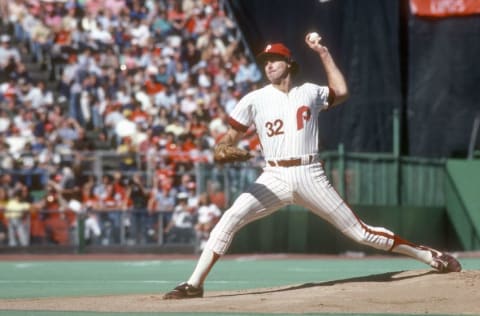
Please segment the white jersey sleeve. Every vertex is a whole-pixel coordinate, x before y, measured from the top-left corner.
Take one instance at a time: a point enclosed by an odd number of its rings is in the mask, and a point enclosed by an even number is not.
[[[303,89],[304,93],[311,94],[314,99],[314,104],[318,107],[320,111],[328,109],[332,102],[334,97],[333,92],[329,87],[325,86],[321,86],[314,84],[310,83],[306,83],[298,89]]]
[[[254,117],[255,109],[254,102],[256,91],[255,91],[248,94],[241,98],[230,114],[229,119],[229,124],[235,129],[243,132],[247,131],[250,126],[254,123]]]

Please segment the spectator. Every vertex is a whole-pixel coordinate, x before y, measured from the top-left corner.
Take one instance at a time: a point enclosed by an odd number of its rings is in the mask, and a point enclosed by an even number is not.
[[[196,92],[194,88],[187,88],[185,92],[185,97],[180,101],[181,109],[182,113],[183,113],[189,117],[191,117],[191,114],[197,110],[197,101],[196,103],[195,96]]]
[[[189,189],[190,183],[194,182],[193,179],[192,175],[189,173],[184,173],[180,175],[179,182],[176,188],[177,188],[177,192],[183,192],[188,193],[189,191]]]
[[[95,198],[95,203],[96,207],[92,206],[95,209],[100,209],[101,207],[100,200],[107,195],[107,187],[112,184],[113,180],[111,176],[107,174],[105,174],[101,177],[101,181],[93,184],[93,195]],[[83,191],[84,195],[82,196],[86,197],[88,192]],[[86,204],[84,204],[88,207],[90,205]],[[84,203],[88,203],[85,200]]]
[[[84,236],[86,244],[99,244],[101,235],[101,227],[99,218],[98,213],[100,209],[99,202],[99,197],[95,193],[95,181],[93,177],[89,177],[87,181],[83,184],[82,189],[81,203],[84,221]]]
[[[151,36],[150,32],[149,27],[147,24],[147,21],[141,19],[141,17],[135,17],[132,19],[133,23],[133,24],[130,29],[130,32],[132,44],[141,46],[142,47],[147,46]]]
[[[61,121],[60,125],[56,132],[59,138],[72,144],[75,141],[79,138],[80,132],[83,128],[80,125],[75,119],[71,118]]]
[[[27,142],[27,138],[22,135],[21,134],[21,130],[17,127],[14,125],[10,125],[10,127],[5,138],[5,142],[8,144],[9,152],[15,159],[18,159],[24,147]],[[27,130],[24,130],[24,132],[28,132],[28,128]]]
[[[121,104],[117,102],[108,105],[105,112],[104,117],[105,115],[104,123],[106,130],[107,128],[108,138],[111,139],[115,139],[117,133],[116,128],[118,124],[126,119],[121,110]],[[114,142],[118,144],[118,139]]]
[[[148,203],[148,192],[144,185],[141,177],[139,173],[134,173],[126,191],[126,198],[128,199],[131,210],[131,216],[132,222],[131,226],[132,230],[132,234],[136,244],[145,244],[147,241],[148,231],[153,227],[153,221],[147,209]]]
[[[104,50],[112,44],[113,44],[114,39],[107,27],[100,23],[99,23],[96,28],[95,28],[91,30],[89,35],[91,40],[93,40],[97,46],[100,50]]]
[[[56,190],[66,202],[68,202],[73,199],[78,201],[81,200],[81,186],[79,182],[77,177],[71,167],[64,166],[61,170],[54,179],[58,179],[58,182],[52,181],[51,180],[50,185],[54,186]]]
[[[156,73],[155,78],[156,82],[160,83],[163,87],[162,91],[166,90],[166,86],[167,88],[171,83],[173,78],[171,77],[169,72],[168,71],[168,60],[159,60],[161,61],[157,62],[158,66],[158,72]]]
[[[157,80],[157,75],[159,75],[159,71],[158,67],[154,65],[151,65],[147,67],[146,71],[147,77],[144,87],[147,94],[152,97],[160,93],[165,90],[166,90],[166,83]]]
[[[137,170],[136,161],[136,149],[132,141],[132,137],[126,136],[122,140],[116,150],[117,154],[119,154],[121,158],[120,169],[123,171],[133,171]]]
[[[121,12],[126,6],[126,1],[124,0],[105,0],[104,7],[107,11],[109,13],[113,15],[114,16],[118,16]]]
[[[29,170],[34,171],[35,168],[36,170],[37,164],[37,157],[33,151],[31,142],[27,142],[19,156],[19,158],[17,161],[17,165],[19,169],[25,170]]]
[[[4,173],[0,175],[0,188],[4,189],[6,191],[6,195],[8,196],[12,196],[15,190],[15,183],[13,178],[11,174],[9,173]]]
[[[40,148],[39,151],[38,156],[38,160],[39,168],[52,171],[53,172],[58,166],[62,161],[62,158],[59,152],[57,151],[53,142],[47,141],[44,147]],[[41,138],[37,138],[37,142],[39,139]]]
[[[195,38],[202,34],[208,29],[210,20],[208,16],[206,14],[204,9],[202,8],[197,7],[193,8],[192,13],[189,17],[186,23],[186,28],[193,38]]]
[[[54,103],[53,94],[51,91],[46,90],[45,82],[41,81],[37,81],[37,83],[29,87],[28,88],[27,93],[23,96],[23,101],[29,103],[33,109],[39,109],[48,105],[52,105]]]
[[[244,54],[239,55],[239,66],[235,76],[235,83],[239,85],[240,91],[242,94],[246,94],[251,88],[250,85],[253,83],[259,82],[261,78],[261,73],[255,63],[250,63]]]
[[[213,118],[210,122],[208,126],[210,134],[216,142],[218,140],[227,132],[228,127],[227,123],[227,119],[228,115],[223,108],[218,108],[217,116]]]
[[[3,18],[8,16],[8,20],[13,26],[13,32],[15,39],[20,42],[24,42],[26,38],[25,39],[26,34],[24,29],[22,27],[22,21],[27,13],[27,8],[23,2],[16,2],[0,1],[0,14]],[[7,19],[2,19],[4,23],[7,23]]]
[[[11,123],[11,120],[6,110],[2,108],[0,108],[0,133],[3,133],[8,130]]]
[[[80,200],[84,208],[89,208],[93,210],[98,210],[99,208],[99,199],[98,195],[95,194],[95,187],[96,181],[93,175],[92,176],[88,176],[81,187],[81,200]]]
[[[22,79],[28,82],[32,82],[33,81],[29,72],[26,66],[23,62],[16,62],[14,65],[13,72],[10,73],[10,79],[14,80],[20,80]]]
[[[155,118],[154,122],[152,124],[153,128],[157,129],[159,132],[163,132],[170,121],[170,115],[168,110],[163,106],[162,105],[159,109],[158,114]]]
[[[72,26],[68,24],[68,19],[66,23],[61,22],[61,25],[55,29],[52,41],[51,51],[50,51],[52,62],[56,64],[63,64],[67,61],[69,53],[73,52],[74,48],[73,49],[74,44],[73,40],[72,31],[77,27],[76,25]]]
[[[182,2],[180,1],[172,1],[171,6],[170,4],[167,8],[167,18],[171,23],[173,28],[172,32],[179,35],[183,34],[185,22],[185,15],[184,11],[182,7]]]
[[[183,123],[183,117],[181,116],[179,117],[173,117],[170,122],[165,128],[164,132],[168,134],[166,135],[171,135],[171,137],[169,145],[174,146],[175,146],[175,148],[171,148],[173,152],[178,150],[175,145],[176,138],[184,133],[186,129]]]
[[[8,222],[5,216],[5,207],[9,199],[8,192],[5,188],[1,187],[0,188],[0,245],[4,245],[7,242]]]
[[[225,11],[219,8],[216,8],[214,13],[210,21],[210,29],[212,30],[214,37],[220,39],[224,42],[228,42],[231,41],[231,38],[236,29],[236,25],[225,13]]]
[[[193,67],[194,65],[198,64],[201,60],[201,55],[200,51],[196,48],[195,41],[193,40],[186,40],[184,44],[183,48],[181,52],[180,59],[185,65],[186,69],[190,71]]]
[[[210,88],[212,85],[212,80],[211,76],[207,71],[207,66],[206,62],[203,61],[196,65],[195,70],[196,70],[197,82],[198,86],[204,88]]]
[[[46,242],[50,244],[64,245],[68,245],[70,241],[69,236],[69,229],[70,224],[63,211],[63,206],[65,202],[62,198],[60,193],[56,190],[55,185],[49,184],[46,194],[40,202],[39,200],[38,206],[42,211],[44,227],[45,227]]]
[[[9,63],[14,62],[12,63],[17,63],[21,61],[21,57],[20,52],[16,47],[12,47],[10,44],[11,40],[10,36],[6,34],[2,34],[4,35],[0,35],[0,69],[5,69]]]
[[[172,217],[173,210],[175,206],[175,190],[172,189],[172,179],[164,175],[155,175],[153,180],[153,184],[151,189],[149,198],[148,203],[148,211],[152,218],[157,219],[154,223],[160,223],[164,226],[156,226],[155,232],[157,232],[157,239],[159,234],[163,234],[166,227],[170,222]]]
[[[177,196],[177,204],[173,212],[171,220],[164,230],[167,235],[166,241],[170,243],[189,243],[193,241],[194,235],[194,224],[195,220],[193,212],[188,208],[188,194],[184,192],[180,192]]]
[[[240,91],[232,89],[228,89],[224,96],[225,111],[229,114],[233,109],[237,103],[240,99],[241,95]]]
[[[76,16],[77,14],[77,8],[73,5],[66,5],[65,7],[66,13],[62,18],[61,24],[66,30],[70,30],[78,28],[79,22]]]
[[[107,185],[105,193],[99,197],[100,218],[102,235],[102,244],[107,245],[119,243],[121,239],[121,232],[128,222],[124,222],[124,212],[126,209],[124,185],[117,182],[122,181],[123,180],[117,176],[113,183]]]
[[[27,246],[29,243],[29,239],[28,220],[29,222],[28,213],[32,204],[22,200],[22,195],[21,191],[17,190],[13,194],[9,199],[5,206],[5,216],[8,222],[8,240],[9,246],[13,247],[18,246]]]
[[[120,171],[115,171],[113,174],[113,179],[112,183],[114,195],[115,199],[119,202],[119,206],[123,211],[125,208],[127,199],[126,198],[126,187],[128,182],[128,178],[125,174]]]
[[[87,245],[94,245],[99,243],[99,240],[102,234],[101,226],[96,211],[90,207],[87,207],[85,210],[84,235],[85,241]]]
[[[30,214],[30,245],[43,245],[47,244],[47,238],[44,220],[45,215],[41,208],[39,208],[38,203],[33,203]]]
[[[96,149],[95,146],[95,140],[93,140],[87,136],[86,132],[83,128],[78,131],[78,137],[74,143],[72,147],[76,150],[79,157],[82,157],[82,152],[88,151],[92,151]]]
[[[174,104],[178,103],[178,101],[177,96],[173,87],[172,84],[169,84],[161,91],[154,95],[154,102],[157,107],[165,109],[167,114],[169,114],[169,113],[172,108]]]
[[[207,184],[207,191],[210,201],[215,204],[218,208],[223,209],[227,206],[227,200],[224,191],[222,190],[221,183],[213,180],[214,181],[208,181]]]
[[[198,217],[197,222],[195,226],[196,235],[199,242],[199,249],[203,250],[204,245],[208,239],[211,231],[220,218],[222,213],[216,204],[212,203],[209,197],[208,193],[204,192],[199,197]]]
[[[173,28],[171,23],[168,21],[166,11],[163,9],[157,8],[155,17],[152,23],[152,31],[154,34],[155,38],[159,41],[163,41],[167,36],[171,34]]]
[[[53,30],[48,27],[41,18],[41,14],[33,12],[26,20],[25,18],[24,30],[28,30],[30,35],[30,50],[33,56],[33,60],[39,63],[44,63],[45,61],[44,57],[46,52],[49,48],[49,41],[51,38]]]
[[[188,205],[189,209],[194,211],[198,209],[199,205],[199,197],[197,193],[196,187],[196,183],[193,181],[191,181],[187,183]]]

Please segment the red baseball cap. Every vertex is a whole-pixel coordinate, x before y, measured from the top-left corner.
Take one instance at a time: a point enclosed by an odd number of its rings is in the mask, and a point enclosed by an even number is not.
[[[257,59],[258,59],[263,62],[266,58],[272,55],[274,55],[282,57],[288,60],[292,59],[291,58],[291,53],[290,51],[284,44],[280,43],[271,43],[273,44],[268,44],[261,53],[257,55]]]
[[[263,65],[267,59],[268,58],[272,56],[279,56],[283,58],[289,63],[292,65],[292,72],[294,72],[298,71],[298,64],[293,60],[291,52],[288,47],[281,43],[273,43],[267,45],[262,52],[257,55],[257,61],[261,64]]]

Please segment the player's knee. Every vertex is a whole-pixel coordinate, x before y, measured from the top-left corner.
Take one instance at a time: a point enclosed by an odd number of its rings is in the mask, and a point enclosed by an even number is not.
[[[229,208],[222,216],[220,222],[225,226],[233,228],[238,227],[242,222],[244,217],[242,213],[239,212],[232,208]]]
[[[355,242],[361,244],[368,244],[369,242],[367,237],[364,232],[354,232],[356,233],[346,234]]]

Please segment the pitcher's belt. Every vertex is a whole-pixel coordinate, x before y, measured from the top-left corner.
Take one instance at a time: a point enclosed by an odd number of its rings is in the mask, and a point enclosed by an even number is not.
[[[318,161],[317,157],[319,157],[316,155],[309,155],[305,157],[287,159],[285,160],[267,160],[268,165],[272,166],[273,167],[277,166],[280,167],[290,167],[303,165],[307,165]]]

